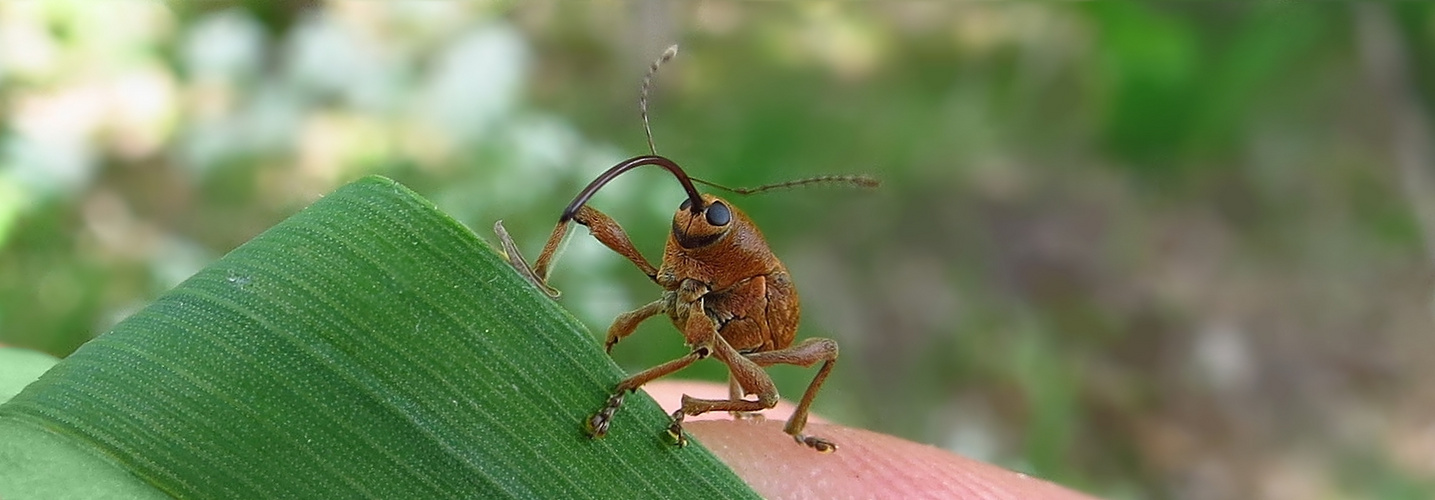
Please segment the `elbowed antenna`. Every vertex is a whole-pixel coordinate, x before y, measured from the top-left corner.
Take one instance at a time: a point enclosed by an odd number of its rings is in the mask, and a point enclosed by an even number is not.
[[[652,84],[652,80],[661,65],[674,57],[678,51],[678,45],[675,44],[668,47],[660,57],[652,63],[642,82],[640,94],[640,113],[651,155],[657,155],[648,117],[648,98]]]
[[[751,188],[744,187],[738,188],[731,188],[698,178],[692,178],[692,181],[712,187],[741,195],[749,195],[776,189],[783,189],[803,186],[811,184],[846,184],[853,187],[871,189],[880,186],[880,180],[866,175],[823,175],[814,177],[763,185]]]
[[[675,162],[662,156],[650,155],[645,155],[628,159],[612,167],[601,174],[578,194],[575,198],[565,209],[560,219],[560,223],[569,221],[577,212],[593,195],[607,183],[623,173],[638,167],[648,165],[657,165],[671,172],[682,185],[691,202],[690,211],[695,214],[701,212],[705,207],[701,196],[696,189],[690,177]]]
[[[565,209],[560,218],[560,223],[570,220],[585,203],[604,185],[625,172],[644,165],[656,165],[664,168],[674,175],[682,185],[690,200],[690,211],[695,214],[701,212],[705,207],[702,199],[689,176],[672,160],[657,155],[648,119],[648,100],[653,78],[661,65],[671,59],[677,54],[678,44],[667,48],[661,56],[653,62],[643,80],[640,93],[640,113],[651,154],[628,159],[612,167],[600,175],[579,193]]]

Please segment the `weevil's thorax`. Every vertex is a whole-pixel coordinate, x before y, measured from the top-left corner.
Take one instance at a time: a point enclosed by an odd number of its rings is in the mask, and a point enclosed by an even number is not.
[[[674,215],[659,274],[659,281],[668,289],[675,287],[686,277],[708,284],[711,290],[722,290],[744,279],[786,270],[772,253],[760,231],[743,212],[727,202],[712,195],[703,195],[705,208],[695,213],[690,210],[690,204],[686,201]]]

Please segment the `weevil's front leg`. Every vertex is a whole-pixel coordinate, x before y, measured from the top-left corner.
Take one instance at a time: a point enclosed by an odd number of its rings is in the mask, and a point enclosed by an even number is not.
[[[516,244],[503,226],[501,220],[495,223],[494,230],[511,266],[522,276],[552,298],[559,298],[560,292],[547,284],[551,264],[568,232],[569,221],[561,221],[556,225],[537,260],[530,266],[518,250]],[[631,261],[652,279],[656,278],[657,270],[635,248],[626,234],[618,224],[600,211],[584,205],[577,211],[572,220],[588,227],[592,235],[603,244]]]
[[[807,367],[821,361],[822,365],[800,401],[797,408],[789,419],[784,431],[800,443],[824,453],[835,451],[838,446],[825,438],[803,435],[810,407],[818,391],[832,369],[838,356],[838,347],[835,341],[823,338],[813,338],[785,349],[748,354],[747,359],[760,366],[768,366],[776,364],[789,364]]]
[[[605,214],[584,204],[574,215],[573,220],[589,228],[592,236],[606,246],[629,260],[651,279],[656,281],[657,269],[638,252],[625,232],[618,224]]]

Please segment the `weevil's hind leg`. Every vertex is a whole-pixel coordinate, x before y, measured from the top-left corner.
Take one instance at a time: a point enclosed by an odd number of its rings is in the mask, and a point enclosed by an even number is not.
[[[736,377],[729,374],[729,399],[734,401],[743,399],[746,394],[742,388]],[[736,420],[741,420],[750,419],[761,420],[763,417],[762,413],[756,412],[749,412],[733,411],[729,414]]]
[[[671,438],[675,439],[680,446],[687,442],[682,432],[682,425],[685,416],[694,416],[713,411],[724,411],[738,413],[760,411],[774,407],[779,399],[778,392],[770,377],[756,364],[734,349],[724,340],[714,335],[713,348],[713,356],[728,366],[730,375],[745,393],[757,395],[756,401],[739,398],[714,400],[694,398],[685,394],[682,398],[680,409],[672,413],[672,422],[668,431]],[[709,326],[713,323],[705,316],[701,317]]]
[[[821,361],[822,365],[800,401],[797,408],[789,419],[784,431],[800,443],[824,453],[835,451],[837,447],[835,443],[823,438],[803,434],[811,404],[821,386],[830,373],[838,357],[838,347],[835,341],[823,338],[813,338],[785,349],[749,354],[747,358],[758,365],[767,366],[778,364],[789,364],[807,367]]]
[[[508,262],[520,275],[551,298],[555,299],[560,296],[561,292],[551,287],[546,281],[549,264],[567,231],[569,225],[565,222],[560,223],[556,226],[539,258],[536,268],[529,265],[518,249],[516,244],[504,227],[501,220],[495,222],[494,230],[497,235]]]

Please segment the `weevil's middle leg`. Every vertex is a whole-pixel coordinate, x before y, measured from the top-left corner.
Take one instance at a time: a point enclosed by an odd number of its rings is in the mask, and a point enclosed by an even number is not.
[[[665,301],[660,299],[650,303],[638,309],[621,314],[614,321],[608,331],[605,341],[605,351],[610,352],[614,345],[634,331],[640,323],[664,311]]]
[[[603,437],[607,432],[613,416],[616,411],[621,405],[626,394],[635,390],[651,381],[676,372],[709,355],[710,351],[708,347],[702,346],[695,349],[683,357],[667,362],[634,375],[620,382],[605,405],[586,422],[586,430],[591,437]]]

